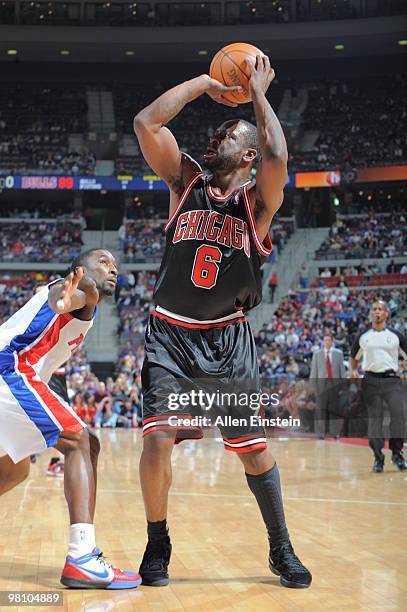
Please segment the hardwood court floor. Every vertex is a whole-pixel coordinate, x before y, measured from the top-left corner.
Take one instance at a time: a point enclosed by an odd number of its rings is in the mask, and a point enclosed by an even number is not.
[[[325,611],[372,611],[389,612],[407,610],[407,554],[406,535],[407,513],[407,477],[392,466],[387,455],[384,474],[371,474],[371,454],[368,448],[334,442],[296,439],[272,441],[272,448],[280,466],[288,525],[297,553],[313,572],[314,582],[309,590],[284,589],[268,569],[265,530],[251,493],[247,488],[240,462],[233,454],[224,452],[221,442],[211,438],[196,442],[186,442],[175,448],[173,458],[174,476],[169,515],[173,547],[170,586],[165,588],[142,587],[134,591],[64,591],[64,608],[42,608],[46,610],[93,611],[126,610],[257,611],[288,612]],[[44,475],[49,455],[47,451],[32,469],[30,480],[0,499],[0,590],[59,590],[59,576],[66,551],[68,521],[62,482]],[[113,563],[124,568],[137,568],[145,547],[145,523],[138,477],[138,461],[142,441],[138,432],[103,430],[96,528],[98,544]]]

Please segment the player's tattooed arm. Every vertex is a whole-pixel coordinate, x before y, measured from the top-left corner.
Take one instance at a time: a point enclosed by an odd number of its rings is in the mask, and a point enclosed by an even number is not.
[[[167,183],[171,191],[173,191],[176,195],[181,196],[184,190],[184,182],[182,168],[181,171],[180,175],[176,176],[177,175],[170,175],[168,178]]]
[[[174,193],[179,194],[179,184],[178,179],[181,175],[183,160],[178,144],[173,134],[166,126],[186,105],[205,93],[209,95],[218,102],[225,103],[222,99],[222,93],[229,90],[236,91],[236,87],[228,88],[206,75],[202,75],[180,84],[166,92],[138,113],[134,119],[134,130],[144,157],[149,166],[165,181],[171,190],[175,187]],[[188,175],[184,177],[185,181],[189,179]]]

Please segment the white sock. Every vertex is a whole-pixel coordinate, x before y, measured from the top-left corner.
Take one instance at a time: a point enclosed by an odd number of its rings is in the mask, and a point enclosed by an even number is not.
[[[68,551],[68,555],[77,558],[89,553],[92,552],[96,545],[95,540],[95,529],[93,524],[87,523],[77,523],[70,526],[69,546]]]

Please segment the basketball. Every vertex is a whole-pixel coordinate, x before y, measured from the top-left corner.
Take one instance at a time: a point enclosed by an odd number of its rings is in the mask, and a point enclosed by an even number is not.
[[[213,58],[210,67],[209,73],[211,77],[228,86],[242,86],[241,92],[223,94],[223,97],[230,102],[242,104],[247,103],[251,101],[248,84],[250,77],[250,73],[247,67],[246,59],[249,55],[255,61],[257,55],[261,55],[262,51],[250,44],[246,43],[238,42],[226,46],[219,50]]]

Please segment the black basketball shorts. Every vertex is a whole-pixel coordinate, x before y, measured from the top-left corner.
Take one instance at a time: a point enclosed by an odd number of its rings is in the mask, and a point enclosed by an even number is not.
[[[217,426],[221,432],[226,450],[243,453],[266,448],[266,436],[259,415],[260,382],[256,348],[249,324],[244,316],[238,312],[235,318],[204,324],[177,320],[172,313],[163,314],[161,310],[150,315],[145,337],[145,359],[142,372],[143,412],[143,437],[157,431],[176,431],[175,443],[187,439],[197,439],[203,436],[202,427]]]

